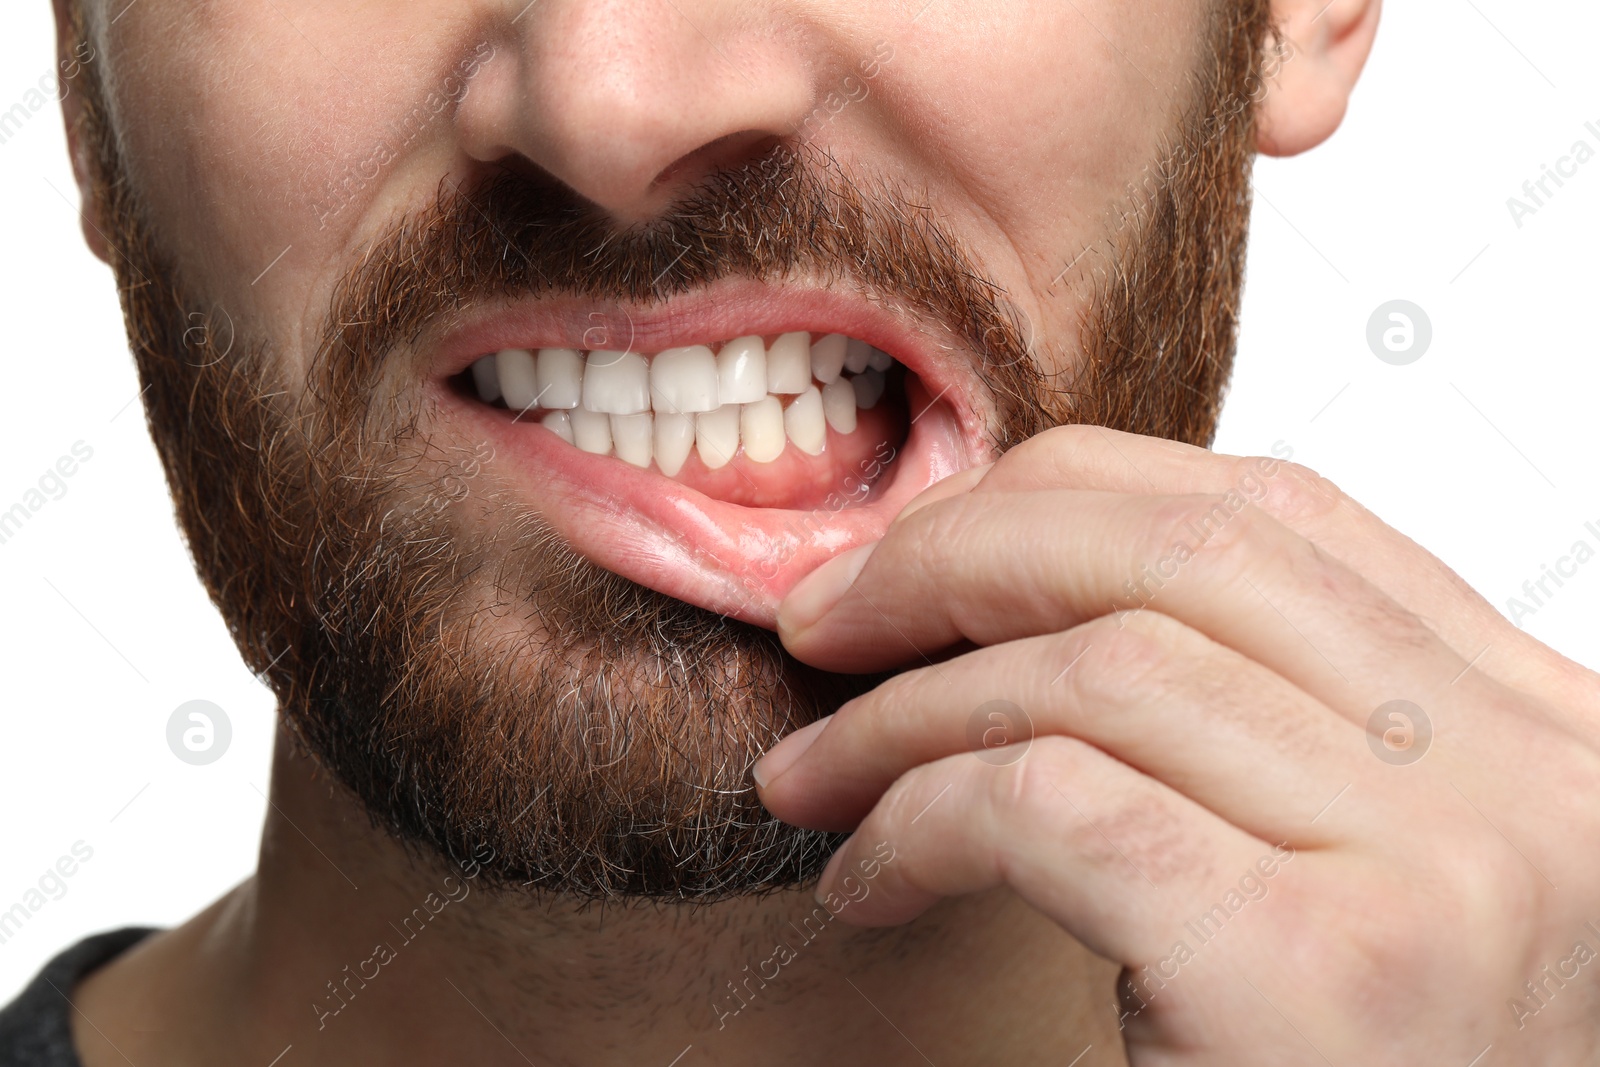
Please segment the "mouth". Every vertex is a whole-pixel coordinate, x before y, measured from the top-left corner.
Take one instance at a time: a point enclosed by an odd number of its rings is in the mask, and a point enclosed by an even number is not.
[[[953,339],[872,302],[835,293],[735,282],[639,309],[566,299],[482,312],[446,337],[437,360],[433,394],[453,432],[493,448],[495,477],[588,560],[631,580],[713,612],[772,629],[781,597],[804,575],[836,554],[878,538],[909,500],[939,480],[993,457],[987,432],[991,402],[967,350]]]

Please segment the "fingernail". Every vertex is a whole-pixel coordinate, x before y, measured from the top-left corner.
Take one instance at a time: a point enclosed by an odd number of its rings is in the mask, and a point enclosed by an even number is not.
[[[751,772],[756,784],[763,789],[790,767],[807,751],[833,718],[829,715],[794,732],[784,738],[753,765]]]
[[[780,606],[777,620],[780,633],[785,635],[804,631],[817,623],[840,601],[862,571],[878,542],[874,541],[841,554],[816,569],[793,588]]]

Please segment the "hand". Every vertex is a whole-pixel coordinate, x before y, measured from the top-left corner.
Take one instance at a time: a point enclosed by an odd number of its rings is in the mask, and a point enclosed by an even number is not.
[[[1595,1062],[1600,1036],[1600,678],[1519,632],[1439,561],[1308,470],[1276,458],[1242,459],[1093,427],[1042,433],[989,467],[940,483],[906,509],[880,541],[830,561],[794,589],[779,614],[781,636],[797,658],[836,672],[911,668],[777,745],[755,768],[766,807],[791,824],[855,832],[820,879],[819,900],[838,890],[844,874],[872,865],[871,891],[839,916],[871,926],[907,922],[940,898],[1006,885],[1097,953],[1122,964],[1121,1019],[1132,1064],[1538,1065]],[[882,841],[892,842],[892,863],[867,859]]]

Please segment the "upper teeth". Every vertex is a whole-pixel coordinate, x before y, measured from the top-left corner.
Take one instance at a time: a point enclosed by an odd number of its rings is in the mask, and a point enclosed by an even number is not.
[[[783,333],[768,347],[758,335],[725,341],[717,353],[704,344],[668,349],[650,358],[630,351],[579,351],[565,348],[509,349],[479,358],[470,369],[479,398],[490,404],[502,399],[512,410],[542,412],[541,424],[584,451],[615,456],[645,468],[653,461],[668,477],[677,474],[693,449],[711,470],[725,465],[742,447],[749,460],[769,463],[782,455],[786,440],[812,456],[824,451],[828,426],[842,435],[855,431],[857,408],[873,408],[884,393],[891,357],[861,341],[833,333],[812,341],[809,332]]]

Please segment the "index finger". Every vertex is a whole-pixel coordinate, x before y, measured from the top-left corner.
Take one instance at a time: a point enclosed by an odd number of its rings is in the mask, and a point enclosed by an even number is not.
[[[1535,663],[1545,658],[1542,646],[1511,626],[1497,610],[1436,556],[1373,514],[1328,479],[1293,461],[1294,447],[1279,440],[1267,456],[1233,456],[1173,441],[1085,425],[1057,427],[1027,440],[1002,456],[971,490],[977,493],[1072,488],[1136,494],[1234,494],[1352,567],[1401,605],[1422,619],[1457,652],[1470,660],[1489,646],[1521,646]],[[1515,664],[1518,656],[1497,656],[1494,671],[1509,681],[1532,682]],[[920,497],[908,504],[907,513],[921,507]]]
[[[1419,620],[1350,569],[1263,513],[1213,496],[1163,497],[1057,489],[1031,492],[966,493],[935,503],[894,524],[881,541],[836,558],[803,580],[779,608],[779,632],[790,651],[802,660],[834,671],[864,671],[915,663],[963,641],[985,646],[1070,628],[1091,618],[1147,608],[1166,614],[1281,675],[1332,707],[1363,717],[1399,692],[1429,692],[1460,674],[1463,660]]]

